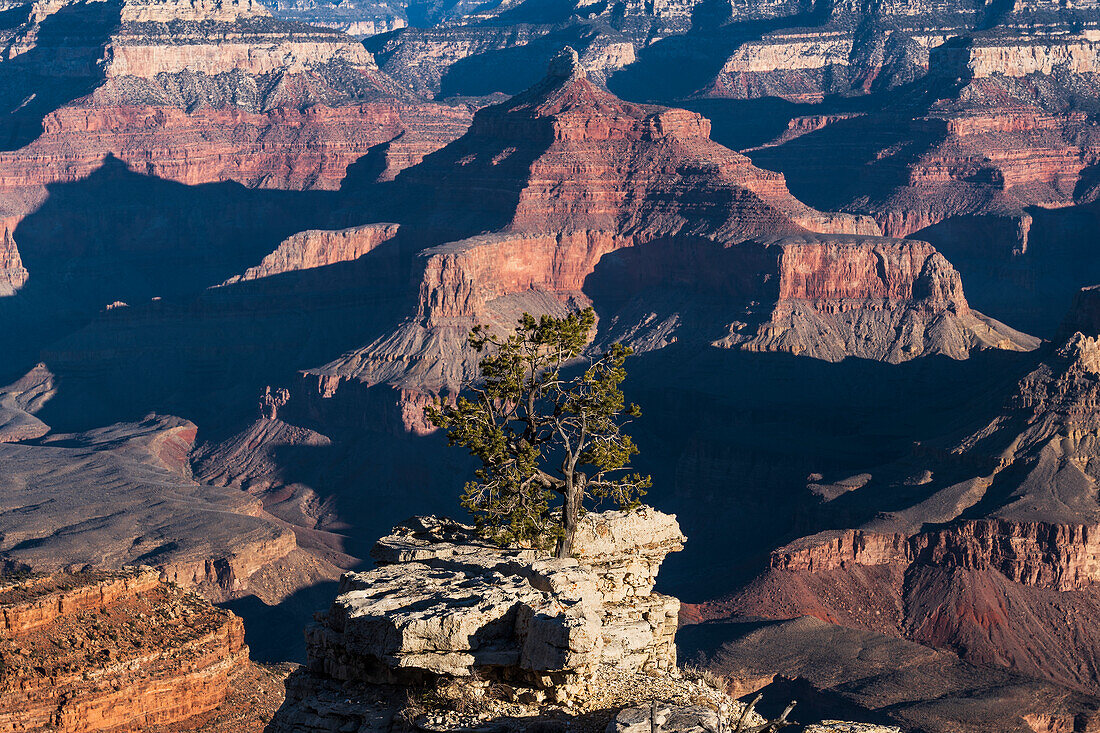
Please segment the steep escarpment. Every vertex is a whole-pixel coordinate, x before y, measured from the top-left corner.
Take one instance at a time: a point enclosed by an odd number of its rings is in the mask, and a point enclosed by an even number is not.
[[[368,39],[368,45],[388,72],[425,94],[447,97],[456,94],[515,93],[537,77],[539,67],[564,43],[576,46],[589,73],[629,98],[671,101],[701,94],[714,98],[745,100],[772,97],[804,104],[835,98],[852,98],[900,89],[926,76],[930,52],[950,39],[993,28],[1013,33],[1055,36],[1096,29],[1100,14],[1094,3],[1079,3],[1070,8],[1047,2],[991,5],[960,0],[946,2],[836,2],[622,3],[612,8],[590,4],[457,7],[421,19],[410,27]],[[317,16],[339,15],[316,7]]]
[[[597,229],[650,238],[662,235],[701,234],[732,239],[802,230],[877,234],[873,222],[858,217],[823,214],[807,207],[788,194],[782,177],[753,167],[748,159],[709,140],[710,122],[694,112],[626,103],[589,81],[572,48],[555,58],[546,77],[507,102],[480,110],[467,135],[401,176],[399,182],[411,190],[410,203],[415,209],[418,195],[430,191],[439,200],[436,208],[425,211],[432,225],[449,227],[433,233],[451,240],[492,229],[538,234]]]
[[[1056,52],[1059,47],[1092,46],[1090,41],[996,35],[954,40],[934,51],[929,76],[919,86],[925,99],[909,97],[856,117],[839,117],[810,132],[752,154],[757,163],[785,171],[798,190],[815,191],[810,200],[826,200],[874,215],[887,234],[902,237],[956,216],[985,216],[1017,220],[1018,241],[1003,245],[1007,251],[1026,249],[1029,219],[1023,208],[1030,205],[1066,205],[1075,202],[1075,187],[1095,154],[1095,129],[1088,121],[1088,111],[1099,97],[1094,70],[1071,70],[1066,64],[1048,63],[1024,51]],[[824,191],[822,182],[835,180],[842,171],[862,178]],[[828,148],[844,138],[848,155],[839,158]],[[992,63],[1005,70],[992,75],[981,64]],[[981,51],[992,55],[996,62],[981,62]]]
[[[762,615],[785,618],[807,614],[843,626],[882,631],[951,650],[973,663],[999,665],[1065,686],[1095,692],[1100,686],[1096,663],[1100,642],[1087,620],[1095,612],[1100,564],[1096,541],[1100,508],[1096,500],[1096,378],[1099,348],[1095,338],[1078,332],[1042,358],[989,423],[948,446],[928,446],[897,464],[882,467],[837,491],[816,484],[821,522],[837,526],[861,516],[863,522],[807,536],[772,552],[769,569],[727,604],[716,604],[708,613]],[[1089,322],[1085,312],[1066,320],[1079,325]]]
[[[696,24],[697,41],[717,57],[718,72],[697,87],[710,97],[741,99],[774,97],[802,104],[888,92],[920,81],[936,63],[934,57],[940,47],[975,33],[995,33],[1012,40],[987,45],[987,50],[972,54],[975,64],[959,63],[960,70],[985,74],[993,68],[1008,76],[1023,76],[1035,70],[1051,70],[1055,65],[1083,72],[1089,67],[1087,41],[1082,37],[1066,42],[1067,35],[1097,28],[1100,12],[1094,4],[1080,4],[1070,9],[1043,2],[1032,8],[1019,3],[997,6],[966,2],[930,3],[839,3],[802,9],[801,13],[758,26],[764,33],[754,33],[751,25],[736,12],[717,19],[712,26]],[[669,43],[657,52],[669,66],[688,46]]]
[[[11,139],[5,155],[5,188],[31,187],[86,176],[108,154],[122,158],[139,170],[191,184],[220,180],[283,188],[337,188],[348,166],[374,145],[392,141],[405,154],[392,157],[411,159],[453,138],[466,126],[469,110],[422,104],[377,69],[370,55],[353,39],[337,32],[274,19],[257,3],[135,3],[49,6],[7,32],[20,50],[5,61],[0,86],[11,96],[37,89],[36,95],[9,123]],[[58,63],[39,63],[46,56],[65,60]],[[41,100],[56,86],[55,100]],[[87,43],[82,57],[73,46]],[[83,86],[72,89],[74,74]]]
[[[787,132],[750,154],[757,165],[784,172],[793,192],[814,205],[872,215],[888,236],[916,236],[937,245],[966,276],[973,302],[1030,331],[1052,337],[1073,290],[1096,279],[1090,268],[1078,273],[1063,267],[1066,260],[1079,259],[1074,253],[1055,254],[1057,243],[1079,236],[1077,219],[1091,219],[1098,131],[1092,119],[1100,99],[1092,31],[1053,28],[1048,32],[1024,32],[1017,28],[999,27],[964,37],[950,38],[930,51],[927,75],[896,95],[882,95],[877,103],[858,107],[836,105],[841,114],[792,118]],[[1007,298],[1003,282],[1013,281],[1023,297]]]
[[[358,259],[395,236],[399,228],[397,224],[373,224],[341,230],[312,230],[296,233],[279,244],[273,252],[264,257],[260,264],[247,270],[242,274],[229,279],[226,284],[273,276],[299,270],[322,267]]]
[[[216,709],[225,699],[234,678],[250,665],[241,620],[230,612],[217,609],[195,595],[160,581],[157,571],[145,568],[120,571],[46,575],[20,580],[0,579],[0,680],[0,726],[5,730],[34,730],[85,731],[147,729],[160,725],[176,724]]]
[[[977,348],[1033,350],[1039,342],[971,309],[966,301],[958,272],[930,245],[920,242],[904,243],[871,239],[842,240],[783,244],[778,262],[779,299],[765,322],[752,329],[740,322],[721,344],[757,351],[782,351],[835,361],[851,356],[897,362],[928,354],[943,354],[960,360]]]
[[[0,297],[9,296],[17,291],[25,284],[28,274],[22,263],[21,257],[12,235],[12,227],[10,222],[5,222],[3,239],[3,243],[0,247]]]
[[[508,730],[579,725],[621,733],[659,725],[670,731],[705,730],[733,725],[739,717],[755,727],[766,722],[745,703],[735,702],[718,681],[703,682],[694,672],[677,668],[674,640],[678,600],[652,591],[664,556],[682,548],[684,540],[674,517],[643,506],[635,512],[591,512],[582,519],[574,558],[556,560],[533,548],[489,546],[468,526],[435,517],[416,517],[401,524],[374,546],[375,570],[345,575],[332,606],[305,629],[310,656],[307,666],[289,678],[287,700],[272,722],[272,731],[336,731],[343,727],[382,731],[398,725],[417,730],[456,730],[494,725]],[[897,729],[829,721],[810,730],[865,730],[869,733],[897,733]],[[644,702],[659,695],[661,702]]]
[[[43,120],[43,135],[18,151],[0,153],[6,169],[2,182],[9,198],[32,196],[50,183],[81,180],[101,166],[105,157],[118,157],[134,170],[190,185],[231,180],[252,187],[287,189],[339,189],[349,166],[375,146],[386,145],[384,175],[389,177],[460,134],[469,121],[470,111],[465,107],[425,106],[388,99],[332,105],[309,103],[302,109],[291,99],[291,106],[252,110],[253,100],[244,100],[243,109],[234,105],[235,99],[221,100],[213,108],[200,101],[160,95],[152,99],[103,87],[93,106],[71,106],[52,111]],[[14,260],[9,268],[18,276]]]
[[[746,158],[709,140],[710,122],[696,113],[625,103],[589,81],[571,49],[554,60],[545,79],[508,102],[479,111],[467,135],[398,176],[395,196],[416,215],[403,224],[401,237],[414,242],[447,242],[418,252],[416,310],[397,329],[306,374],[303,390],[319,407],[333,397],[342,383],[389,384],[403,391],[402,404],[415,403],[415,393],[454,390],[472,371],[472,352],[464,346],[464,335],[475,322],[506,330],[521,312],[555,312],[592,302],[602,314],[601,338],[622,340],[645,352],[683,338],[758,351],[783,351],[836,361],[852,355],[897,362],[933,352],[963,358],[976,348],[1033,349],[1035,341],[969,309],[957,273],[929,244],[883,239],[867,218],[814,211],[789,194],[782,177],[754,168]]]

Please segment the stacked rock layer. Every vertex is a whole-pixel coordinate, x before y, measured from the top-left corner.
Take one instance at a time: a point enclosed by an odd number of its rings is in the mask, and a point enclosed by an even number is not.
[[[669,552],[681,550],[684,540],[674,517],[647,508],[634,512],[598,512],[584,517],[574,559],[553,559],[534,549],[501,549],[478,540],[469,526],[434,518],[414,518],[377,543],[373,555],[380,568],[369,572],[345,574],[335,603],[306,632],[310,671],[339,680],[380,683],[425,681],[441,676],[485,675],[548,691],[560,701],[578,693],[605,668],[628,673],[674,669],[678,600],[652,591],[659,566]]]
[[[122,571],[51,575],[0,583],[0,731],[56,730],[62,732],[113,730],[142,730],[152,726],[172,724],[215,709],[225,699],[233,672],[248,662],[241,620],[230,612],[217,609],[194,595],[161,582],[155,569],[145,568]]]

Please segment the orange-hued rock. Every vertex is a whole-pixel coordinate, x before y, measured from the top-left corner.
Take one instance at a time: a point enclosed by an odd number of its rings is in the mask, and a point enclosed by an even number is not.
[[[695,112],[624,102],[588,80],[572,48],[555,59],[545,79],[504,103],[480,110],[464,138],[403,175],[401,181],[418,191],[432,189],[435,206],[460,218],[441,233],[455,239],[456,225],[469,221],[470,234],[491,228],[534,234],[597,230],[647,240],[665,236],[705,235],[727,241],[742,241],[754,236],[816,231],[873,235],[880,231],[867,217],[817,212],[789,194],[782,175],[754,167],[747,158],[710,140],[710,121]],[[425,215],[440,219],[440,212],[428,211]]]
[[[950,226],[962,219],[979,219],[978,236],[963,236],[966,253],[999,263],[1027,251],[1033,215],[1027,207],[1066,207],[1094,199],[1089,177],[1100,154],[1100,129],[1092,118],[1091,106],[1100,93],[1100,70],[1095,41],[1067,27],[1046,32],[1007,27],[954,38],[939,37],[926,54],[927,74],[914,86],[919,103],[893,102],[859,115],[826,115],[791,121],[791,129],[750,154],[757,164],[785,172],[795,190],[812,192],[807,201],[873,216],[887,236],[905,237],[945,222]],[[972,251],[988,242],[996,243],[996,251]]]
[[[634,243],[632,239],[598,231],[581,231],[550,235],[486,235],[431,249],[422,254],[426,259],[420,290],[417,317],[429,326],[443,323],[446,319],[483,316],[490,301],[509,295],[535,289],[556,293],[563,299],[580,292],[586,279],[604,255]]]
[[[319,267],[356,260],[394,237],[400,226],[396,224],[370,224],[341,230],[309,230],[295,234],[285,240],[257,266],[250,268],[243,274],[229,279],[225,284],[257,279],[294,271]]]
[[[969,310],[962,292],[961,277],[931,245],[921,242],[901,242],[866,240],[864,242],[832,243],[808,242],[800,246],[793,244],[784,248],[779,265],[779,299],[847,301],[862,299],[877,299],[907,301],[927,299],[937,303],[952,303],[957,313],[964,313]]]
[[[248,664],[242,622],[230,612],[215,608],[191,593],[160,582],[157,571],[147,568],[108,572],[94,571],[72,575],[58,574],[0,583],[0,659],[4,660],[0,673],[0,731],[51,730],[78,732],[91,731],[131,731],[183,721],[216,708],[226,698],[231,676]]]
[[[381,101],[332,107],[321,105],[301,109],[277,109],[260,112],[203,108],[191,112],[171,107],[122,104],[63,107],[44,118],[44,133],[30,145],[17,151],[0,153],[0,191],[78,180],[92,173],[109,154],[124,161],[134,170],[191,185],[230,180],[252,187],[301,189],[338,189],[349,165],[375,146],[388,142],[389,176],[462,133],[470,118],[469,108],[430,104],[418,105],[392,101]]]
[[[1012,582],[1027,586],[1064,591],[1087,589],[1100,581],[1100,524],[1055,524],[997,519],[964,521],[950,527],[911,536],[862,530],[831,531],[805,538],[772,552],[769,565],[776,570],[815,573],[862,566],[924,564],[983,571],[992,569]]]
[[[830,239],[789,239],[775,244],[775,305],[759,310],[758,324],[752,318],[735,321],[728,336],[717,341],[720,345],[755,351],[782,351],[836,362],[850,356],[897,363],[933,353],[965,360],[974,349],[1032,350],[1039,341],[970,309],[963,293],[959,273],[931,245],[922,242],[876,238],[837,237]]]
[[[794,572],[824,572],[852,565],[867,566],[897,564],[904,564],[910,560],[910,550],[907,536],[896,534],[890,534],[859,530],[842,530],[809,537],[775,551],[770,555],[770,568]]]
[[[276,20],[259,3],[219,1],[190,2],[133,0],[120,4],[39,3],[25,20],[1,32],[9,50],[3,65],[9,87],[27,75],[25,86],[40,89],[20,106],[5,130],[0,162],[0,203],[5,213],[0,241],[0,297],[19,290],[29,276],[13,235],[20,222],[46,199],[46,186],[83,180],[111,159],[121,160],[134,172],[191,185],[235,180],[248,187],[304,190],[341,188],[350,166],[373,149],[381,166],[371,166],[371,176],[386,179],[459,135],[469,123],[472,108],[430,103],[412,95],[378,69],[369,53],[353,38],[332,30]],[[63,93],[76,84],[80,93]]]
[[[479,322],[504,332],[522,312],[558,313],[593,304],[611,327],[601,326],[602,339],[626,342],[640,352],[672,344],[688,322],[716,346],[757,351],[782,351],[836,362],[851,356],[897,362],[935,353],[962,359],[978,348],[1029,350],[1038,342],[969,308],[958,272],[928,243],[883,238],[868,218],[821,212],[802,204],[788,192],[782,176],[753,166],[747,158],[710,140],[710,121],[695,112],[624,102],[590,81],[569,48],[554,59],[545,79],[504,103],[479,110],[467,134],[396,177],[394,199],[409,213],[402,226],[401,241],[422,246],[415,261],[416,309],[393,328],[327,364],[308,370],[299,388],[312,413],[329,410],[346,415],[386,403],[384,423],[394,419],[404,430],[423,431],[419,408],[430,395],[454,391],[476,371],[476,353],[465,344],[468,329]],[[672,312],[655,312],[643,293],[682,287],[694,283]],[[706,325],[684,315],[696,302],[721,303]],[[605,298],[641,311],[620,314],[600,308]],[[386,384],[395,391],[369,397],[366,388]]]
[[[160,584],[159,576],[152,571],[137,573],[118,573],[105,575],[101,581],[93,583],[68,582],[65,575],[40,576],[24,581],[0,585],[0,618],[2,622],[1,629],[6,637],[18,636],[54,623],[58,618],[95,610],[113,604],[122,596],[146,593]],[[3,602],[11,599],[19,602]]]

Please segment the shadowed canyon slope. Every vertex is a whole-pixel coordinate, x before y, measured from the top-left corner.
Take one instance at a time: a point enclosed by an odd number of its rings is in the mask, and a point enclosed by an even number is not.
[[[453,396],[476,369],[465,335],[475,323],[507,331],[522,312],[559,314],[591,304],[599,317],[592,353],[618,340],[634,348],[626,391],[646,412],[632,427],[655,485],[648,501],[679,516],[691,543],[668,562],[661,589],[686,600],[684,647],[749,690],[789,691],[829,714],[938,730],[980,730],[998,704],[1015,729],[1053,731],[1091,723],[1100,704],[1096,420],[1100,300],[1079,287],[1098,280],[1095,136],[1098,10],[1089,2],[1057,12],[1047,3],[503,3],[499,5],[376,3],[329,10],[324,4],[130,1],[19,5],[2,25],[0,152],[0,462],[0,562],[6,570],[65,571],[139,563],[240,613],[253,655],[268,660],[299,658],[301,623],[328,601],[340,572],[363,565],[369,541],[409,514],[453,513],[471,462],[425,423],[424,404]],[[360,43],[337,29],[368,21],[391,31]]]
[[[427,95],[516,94],[538,79],[544,64],[563,44],[573,44],[590,76],[627,100],[674,104],[702,112],[714,121],[715,140],[748,154],[759,167],[784,172],[794,195],[812,206],[873,216],[888,236],[915,236],[936,245],[966,277],[974,305],[1024,330],[1049,338],[1069,303],[1069,293],[1100,278],[1100,273],[1065,264],[1088,256],[1071,242],[1097,237],[1095,197],[1098,26],[1100,10],[1095,3],[1017,2],[716,2],[692,3],[528,3],[482,8],[435,28],[427,18],[366,40],[384,70]]]
[[[805,492],[818,504],[806,521],[820,530],[771,552],[770,568],[725,602],[708,603],[692,611],[702,617],[753,616],[784,619],[807,615],[841,626],[886,634],[953,651],[969,663],[998,666],[1094,695],[1097,688],[1098,639],[1091,621],[1096,611],[1095,538],[1098,516],[1095,445],[1097,347],[1094,290],[1083,291],[1063,331],[1072,334],[1046,349],[1035,368],[1022,377],[987,423],[960,437],[922,444],[900,460],[850,477],[814,475]],[[787,624],[767,632],[798,647],[806,626]],[[738,642],[734,669],[759,663],[744,642]]]
[[[243,188],[233,182],[187,185],[133,172],[123,159],[111,159],[85,179],[47,184],[48,198],[13,229],[30,278],[1,305],[12,328],[8,370],[40,358],[46,365],[13,383],[5,400],[11,439],[35,439],[35,445],[13,444],[12,476],[37,475],[39,461],[110,463],[142,433],[163,430],[147,410],[183,415],[200,427],[195,476],[233,489],[215,491],[180,472],[185,491],[240,498],[239,513],[271,536],[251,545],[246,529],[225,525],[227,546],[238,536],[238,562],[209,551],[211,563],[228,562],[229,571],[192,575],[220,598],[250,594],[273,602],[363,556],[343,534],[361,535],[389,519],[369,510],[358,492],[369,491],[375,506],[411,506],[410,470],[363,445],[392,445],[393,456],[433,454],[438,442],[401,437],[424,428],[421,407],[435,393],[456,388],[473,364],[464,333],[481,319],[504,326],[523,310],[558,312],[573,305],[594,302],[601,317],[601,342],[623,338],[643,351],[681,342],[692,348],[801,353],[833,361],[855,355],[894,363],[933,353],[964,360],[974,348],[1030,350],[1034,340],[969,309],[955,270],[928,244],[883,238],[870,218],[815,211],[788,194],[783,178],[708,140],[709,123],[697,113],[624,103],[587,79],[571,50],[556,58],[547,77],[522,95],[478,113],[469,132],[386,183],[348,182],[340,191],[282,192]],[[4,552],[11,562],[37,567],[64,555],[66,564],[149,561],[170,573],[176,554],[192,558],[219,535],[199,532],[196,545],[166,525],[163,540],[107,530],[132,549],[107,551],[85,518],[112,514],[87,492],[74,504],[64,552],[51,542],[49,526],[28,540],[6,534]],[[254,395],[266,384],[293,385],[284,421],[254,420]],[[109,479],[125,486],[148,460],[135,454]],[[424,480],[424,496],[437,495],[447,475]],[[98,450],[99,425],[113,439]]]
[[[398,237],[404,241],[456,241],[420,250],[413,270],[419,281],[415,313],[397,331],[314,372],[319,396],[330,400],[342,382],[352,379],[366,386],[385,382],[406,391],[454,390],[472,371],[472,351],[464,346],[464,334],[478,321],[504,326],[521,312],[593,302],[601,317],[601,338],[622,340],[645,352],[679,339],[761,351],[786,351],[837,361],[851,355],[894,362],[933,352],[964,359],[974,347],[1033,349],[1035,341],[969,309],[957,273],[929,244],[882,238],[868,218],[818,212],[792,198],[781,177],[753,167],[746,158],[709,141],[709,122],[695,113],[623,103],[588,80],[571,50],[554,59],[547,78],[508,102],[478,111],[469,133],[401,174],[394,183],[402,209],[414,212]],[[464,236],[489,222],[497,224],[495,233]],[[412,396],[412,418],[420,408]]]

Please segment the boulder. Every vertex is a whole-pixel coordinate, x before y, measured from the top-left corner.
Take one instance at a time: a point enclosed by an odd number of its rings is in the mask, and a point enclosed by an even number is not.
[[[306,630],[309,669],[337,680],[377,683],[414,683],[442,676],[486,675],[526,686],[553,690],[557,699],[568,699],[605,668],[627,673],[675,668],[674,640],[679,601],[652,591],[663,557],[683,547],[684,538],[674,517],[643,506],[638,511],[590,513],[583,518],[573,559],[557,559],[532,548],[501,548],[479,539],[471,527],[437,517],[419,517],[406,521],[377,543],[372,553],[378,569],[344,574],[335,603]]]

